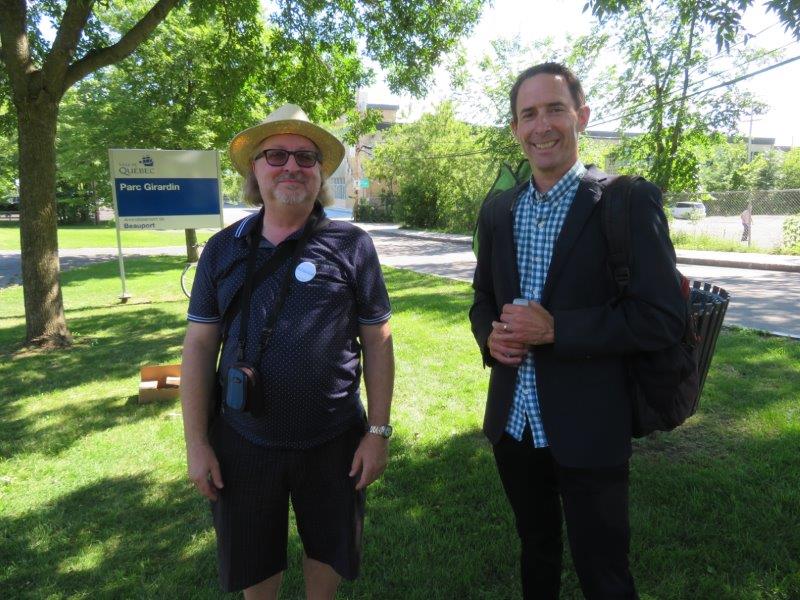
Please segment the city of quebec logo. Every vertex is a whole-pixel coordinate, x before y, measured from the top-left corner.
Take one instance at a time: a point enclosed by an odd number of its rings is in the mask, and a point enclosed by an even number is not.
[[[118,169],[118,172],[123,175],[130,175],[151,174],[155,173],[154,161],[152,157],[148,155],[144,155],[141,159],[136,162],[125,162],[121,163]]]

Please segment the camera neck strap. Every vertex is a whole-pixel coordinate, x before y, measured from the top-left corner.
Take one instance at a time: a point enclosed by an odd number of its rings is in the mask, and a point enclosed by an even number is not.
[[[250,316],[251,299],[253,287],[278,269],[291,256],[290,264],[283,278],[278,296],[261,332],[258,358],[255,364],[260,363],[261,357],[268,343],[288,292],[293,268],[307,243],[314,233],[325,227],[330,220],[325,217],[322,206],[316,202],[299,238],[287,239],[279,244],[270,258],[256,271],[256,265],[259,245],[262,238],[263,215],[259,218],[250,235],[245,278],[240,299],[240,323],[237,353],[237,361],[244,361],[247,338],[247,328]]]

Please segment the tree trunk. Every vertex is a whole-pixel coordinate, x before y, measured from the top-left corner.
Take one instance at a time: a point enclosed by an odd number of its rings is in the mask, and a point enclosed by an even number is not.
[[[65,319],[60,281],[57,232],[55,139],[58,108],[57,101],[51,101],[46,94],[39,94],[37,99],[29,102],[18,111],[21,262],[26,325],[26,343],[47,346],[67,346],[72,340]]]
[[[199,257],[197,241],[196,230],[194,229],[185,229],[185,233],[187,256],[187,262],[197,262]]]

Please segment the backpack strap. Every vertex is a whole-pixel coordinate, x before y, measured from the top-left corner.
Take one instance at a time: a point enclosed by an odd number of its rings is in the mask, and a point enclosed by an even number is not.
[[[630,250],[630,197],[633,186],[642,177],[618,176],[604,187],[601,203],[601,220],[603,232],[608,246],[608,264],[619,292],[620,297],[624,295],[630,281],[632,260]]]

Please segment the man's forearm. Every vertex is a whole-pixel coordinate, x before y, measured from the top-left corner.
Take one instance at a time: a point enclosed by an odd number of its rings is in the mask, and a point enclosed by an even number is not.
[[[362,339],[364,350],[364,378],[367,394],[368,420],[371,425],[384,425],[389,423],[394,377],[394,360],[392,338],[386,323],[385,329],[371,334]]]
[[[210,413],[213,406],[216,391],[215,372],[218,343],[212,343],[208,340],[199,341],[188,332],[183,352],[181,375],[181,401],[183,413],[184,431],[187,446],[197,443],[207,443],[207,431]]]

